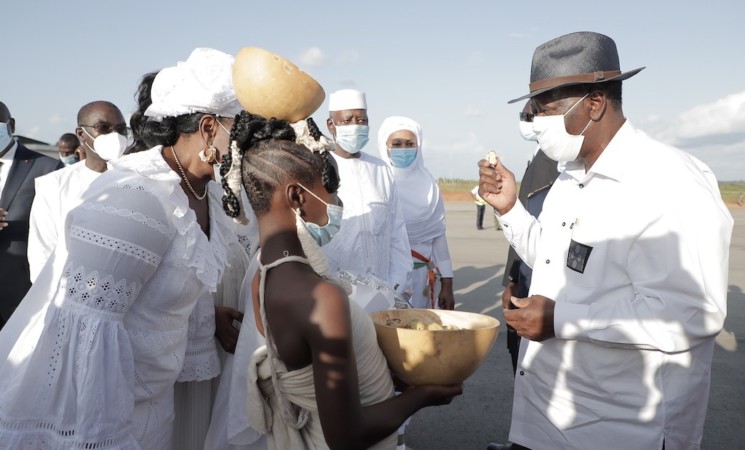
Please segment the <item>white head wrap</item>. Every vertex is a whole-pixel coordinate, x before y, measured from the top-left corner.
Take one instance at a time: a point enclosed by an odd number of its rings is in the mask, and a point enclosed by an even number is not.
[[[422,151],[423,136],[420,125],[413,120],[406,117],[394,116],[385,119],[381,125],[378,134],[378,145],[381,159],[387,163],[393,172],[396,188],[403,213],[410,242],[415,243],[424,242],[445,233],[445,215],[444,204],[436,180],[424,166]],[[418,149],[415,161],[409,166],[405,168],[399,168],[392,165],[386,142],[391,134],[401,130],[407,130],[413,132],[417,139]]]
[[[144,112],[145,116],[159,119],[200,112],[214,114],[225,117],[233,117],[242,110],[234,91],[232,81],[233,56],[214,49],[206,48],[196,48],[185,62],[178,62],[176,66],[162,69],[155,78],[151,91],[152,105]]]
[[[329,111],[340,111],[358,109],[367,109],[366,97],[364,92],[352,89],[342,89],[330,94],[329,99]]]

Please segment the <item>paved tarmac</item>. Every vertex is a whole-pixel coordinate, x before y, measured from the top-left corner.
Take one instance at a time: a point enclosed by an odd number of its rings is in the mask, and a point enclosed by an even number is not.
[[[447,406],[426,408],[415,415],[406,433],[408,447],[414,450],[437,450],[444,449],[467,450],[484,450],[489,442],[503,442],[507,440],[511,416],[513,378],[503,325],[491,353],[476,373],[465,382],[464,393]],[[701,449],[745,449],[745,323],[745,208],[731,209],[735,224],[730,253],[728,315],[714,354],[712,373],[712,385]],[[488,314],[503,322],[500,297],[502,289],[501,284],[508,245],[502,233],[494,229],[491,215],[485,218],[485,230],[477,230],[475,224],[476,209],[473,203],[452,202],[446,204],[448,237],[454,269],[454,284],[457,309]]]

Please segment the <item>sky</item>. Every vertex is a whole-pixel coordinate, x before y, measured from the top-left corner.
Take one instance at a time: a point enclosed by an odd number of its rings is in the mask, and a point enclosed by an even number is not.
[[[329,93],[346,87],[366,91],[372,138],[364,150],[378,157],[377,131],[384,118],[394,115],[408,116],[422,124],[424,163],[436,177],[477,179],[476,162],[494,149],[519,180],[535,146],[519,137],[518,114],[523,104],[506,102],[527,93],[533,50],[544,42],[576,30],[604,33],[616,41],[623,71],[646,67],[642,72],[624,82],[623,111],[631,123],[656,138],[693,154],[711,167],[720,181],[745,180],[745,26],[745,2],[736,0],[658,2],[631,0],[617,3],[496,0],[325,2],[227,0],[205,3],[168,0],[88,1],[26,0],[5,3],[0,14],[4,34],[0,80],[0,97],[16,120],[16,133],[54,144],[62,133],[74,131],[78,108],[93,100],[110,100],[127,116],[135,109],[134,94],[142,74],[184,61],[195,47],[212,47],[234,55],[243,47],[261,47],[292,61],[324,86],[327,98],[313,117],[325,133]]]

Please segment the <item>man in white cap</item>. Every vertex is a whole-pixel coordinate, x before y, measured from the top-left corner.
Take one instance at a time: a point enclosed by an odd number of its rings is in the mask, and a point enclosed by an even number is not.
[[[702,162],[684,152],[651,139],[627,121],[622,110],[621,83],[642,69],[621,72],[615,41],[604,35],[581,31],[553,39],[534,50],[529,94],[513,101],[530,98],[535,113],[531,118],[540,148],[551,160],[567,162],[546,196],[540,216],[534,219],[518,200],[514,175],[500,163],[480,162],[480,195],[495,209],[506,236],[519,255],[533,270],[528,297],[512,299],[503,311],[506,322],[521,336],[509,441],[531,448],[699,449],[708,402],[711,366],[715,343],[726,316],[728,259],[733,220],[722,200],[714,173]],[[688,220],[692,212],[699,220]]]
[[[341,183],[338,194],[344,204],[343,222],[340,230],[329,244],[322,247],[327,258],[331,273],[344,271],[363,276],[371,275],[388,283],[397,298],[404,298],[410,288],[412,271],[411,252],[403,216],[397,197],[392,173],[385,162],[362,151],[368,140],[369,128],[365,93],[357,90],[345,89],[331,93],[329,101],[329,117],[326,124],[335,142],[334,158],[338,166]]]
[[[54,249],[61,234],[67,213],[80,203],[83,193],[100,174],[107,170],[107,161],[118,158],[124,151],[129,133],[125,120],[119,108],[107,101],[94,101],[83,106],[78,113],[77,137],[88,150],[86,159],[36,179],[35,183],[36,195],[31,208],[28,253],[31,283],[34,282]]]

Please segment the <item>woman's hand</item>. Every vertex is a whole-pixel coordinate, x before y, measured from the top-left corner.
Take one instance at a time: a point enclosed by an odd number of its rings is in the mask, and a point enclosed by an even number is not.
[[[438,305],[440,309],[447,310],[454,310],[454,305],[453,278],[441,278],[441,288],[438,297]]]
[[[236,348],[239,331],[233,324],[234,319],[242,323],[243,317],[243,313],[229,307],[219,306],[215,306],[215,322],[216,328],[215,335],[224,350],[229,353],[234,353]]]

